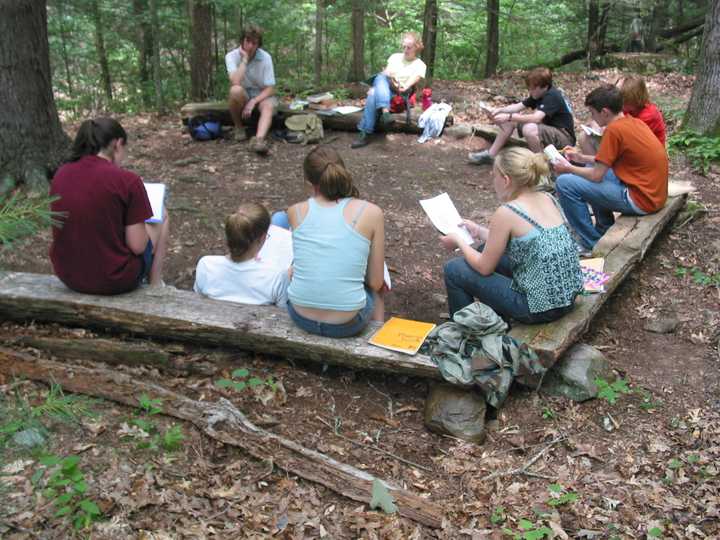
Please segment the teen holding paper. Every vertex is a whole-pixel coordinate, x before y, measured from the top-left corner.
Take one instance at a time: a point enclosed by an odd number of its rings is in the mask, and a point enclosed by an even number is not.
[[[70,162],[61,167],[52,180],[50,195],[58,197],[51,205],[51,209],[62,214],[59,226],[53,227],[53,241],[49,252],[55,274],[69,288],[84,293],[109,295],[122,293],[135,289],[146,278],[151,287],[162,285],[162,268],[167,247],[169,230],[167,212],[160,223],[145,223],[153,214],[143,182],[139,176],[120,167],[126,155],[127,134],[118,122],[108,117],[83,121],[74,141]]]
[[[501,151],[494,160],[493,179],[496,194],[502,205],[493,213],[488,229],[469,220],[464,220],[464,225],[479,245],[477,249],[467,245],[456,232],[440,238],[443,245],[450,249],[460,248],[462,256],[451,260],[443,267],[450,316],[476,299],[489,306],[503,318],[516,320],[527,324],[549,322],[559,318],[571,310],[576,296],[584,288],[577,250],[557,201],[551,195],[536,190],[537,182],[550,171],[544,154],[535,154],[527,149],[514,147]]]

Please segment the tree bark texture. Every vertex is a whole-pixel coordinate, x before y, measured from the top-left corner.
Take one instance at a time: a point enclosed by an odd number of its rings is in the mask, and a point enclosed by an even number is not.
[[[105,45],[104,26],[101,8],[98,0],[92,0],[90,7],[95,31],[95,42],[98,60],[101,71],[102,86],[106,97],[108,101],[112,101],[113,97],[112,86],[112,82],[107,54]]]
[[[349,82],[355,82],[365,80],[364,63],[364,37],[365,33],[364,28],[365,3],[361,0],[352,0],[351,28],[352,34],[352,59],[349,77]]]
[[[424,45],[424,49],[422,53],[422,58],[427,67],[427,78],[430,82],[434,73],[434,66],[436,53],[438,14],[438,9],[437,0],[426,0],[425,4],[423,22],[423,29],[422,40]]]
[[[62,129],[53,97],[47,31],[46,2],[34,0],[3,1],[0,22],[0,191],[23,181],[36,191],[47,192],[47,180],[66,156],[70,141]]]
[[[315,27],[314,61],[314,82],[316,87],[320,86],[322,78],[322,56],[323,30],[325,13],[324,9],[325,5],[325,0],[316,0]]]
[[[486,58],[485,65],[485,77],[487,78],[495,75],[498,66],[499,60],[499,0],[487,0],[486,4],[487,12]]]
[[[656,52],[661,31],[665,27],[667,20],[667,0],[656,0],[651,13],[651,19],[647,38],[645,43],[647,52]]]
[[[720,0],[711,0],[707,11],[703,36],[700,60],[698,67],[696,80],[694,85],[685,120],[685,127],[709,136],[720,136]]]
[[[212,26],[211,5],[208,0],[189,0],[189,6],[191,22],[191,54],[190,59],[191,93],[192,99],[203,100],[210,97],[212,60]]]
[[[71,75],[69,55],[67,49],[67,44],[70,39],[68,32],[67,33],[66,21],[65,0],[60,0],[57,2],[58,14],[60,19],[59,30],[60,28],[61,54],[65,70],[66,84],[68,93],[71,97],[74,93],[74,89]]]
[[[103,369],[93,369],[63,364],[49,361],[40,361],[7,349],[0,349],[0,373],[8,377],[26,377],[34,380],[58,384],[68,391],[104,398],[133,407],[138,407],[138,397],[143,393],[162,400],[163,414],[190,422],[210,437],[225,444],[241,448],[257,459],[264,460],[271,459],[274,465],[300,477],[322,485],[348,498],[368,504],[372,497],[373,475],[256,426],[240,411],[224,398],[215,403],[193,400],[158,385],[136,379],[128,375]],[[377,478],[383,483],[395,500],[400,515],[432,528],[441,528],[444,512],[440,506],[408,491]]]

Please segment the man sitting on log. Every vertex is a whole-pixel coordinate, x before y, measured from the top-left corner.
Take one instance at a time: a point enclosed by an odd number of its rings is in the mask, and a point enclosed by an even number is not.
[[[572,110],[561,91],[553,86],[552,73],[548,68],[540,67],[534,69],[527,74],[525,80],[530,95],[521,102],[488,111],[494,121],[499,127],[499,131],[490,149],[468,154],[469,161],[474,164],[492,164],[494,159],[517,127],[519,135],[526,139],[529,149],[536,153],[542,151],[545,146],[552,144],[558,149],[575,144],[574,124]],[[532,108],[532,112],[521,112]]]
[[[269,148],[266,136],[270,128],[277,101],[274,95],[275,78],[271,55],[262,48],[262,29],[254,25],[250,25],[243,29],[241,37],[241,46],[229,52],[225,57],[226,65],[230,81],[229,108],[235,128],[234,133],[234,140],[238,142],[247,140],[245,125],[254,115],[257,120],[256,136],[250,141],[250,149],[260,154],[266,154]]]
[[[583,166],[572,165],[565,160],[556,160],[553,165],[556,172],[561,173],[556,179],[556,187],[561,205],[570,224],[578,234],[583,248],[590,250],[614,222],[614,212],[632,215],[644,215],[656,212],[664,207],[668,194],[668,158],[664,146],[644,121],[622,113],[623,99],[620,89],[613,85],[605,85],[595,89],[586,96],[585,103],[594,121],[605,128],[596,156],[586,155],[573,148],[565,149],[565,157],[572,162],[587,165]],[[587,205],[592,207],[594,223]]]

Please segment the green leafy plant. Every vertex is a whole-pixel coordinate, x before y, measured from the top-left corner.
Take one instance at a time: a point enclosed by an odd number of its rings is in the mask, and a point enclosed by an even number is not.
[[[707,286],[711,286],[720,287],[720,272],[711,274],[706,273],[696,266],[690,267],[679,266],[675,270],[675,276],[681,278],[690,277],[696,285]]]
[[[224,378],[215,381],[215,385],[221,388],[231,388],[236,391],[241,392],[247,388],[251,388],[259,386],[266,385],[275,391],[277,387],[271,376],[264,380],[258,377],[250,377],[250,373],[248,369],[244,368],[234,369],[231,375],[231,379]]]
[[[494,509],[490,517],[491,524],[497,525],[501,524],[505,522],[507,518],[504,507],[500,506]]]
[[[708,172],[711,162],[716,161],[720,161],[720,138],[717,137],[705,136],[690,130],[681,130],[672,135],[668,140],[668,146],[671,152],[680,152],[685,154],[695,166],[701,169],[704,175]]]
[[[64,458],[54,455],[47,455],[40,458],[40,464],[44,466],[38,469],[32,477],[33,484],[38,484],[46,472],[52,471],[45,485],[44,495],[51,500],[55,509],[54,518],[70,518],[76,530],[85,529],[102,516],[100,509],[94,501],[86,496],[88,486],[80,466],[80,456],[71,455]]]
[[[662,536],[663,530],[659,527],[653,527],[648,530],[647,536],[651,538],[659,538]]]
[[[540,523],[535,523],[525,518],[519,520],[516,531],[506,527],[502,529],[504,533],[512,536],[514,540],[537,540],[548,537],[549,539],[552,535],[552,530]]]
[[[171,452],[179,450],[182,446],[185,437],[181,426],[177,424],[173,424],[163,432],[158,428],[152,417],[162,413],[162,400],[159,398],[150,398],[147,394],[143,394],[138,398],[139,410],[130,423],[138,428],[143,432],[136,446],[141,449],[148,449],[154,451],[161,449],[167,452]]]
[[[598,389],[598,397],[605,400],[612,405],[616,403],[618,398],[622,394],[630,394],[632,391],[628,385],[628,382],[622,378],[618,379],[611,383],[601,378],[598,378],[594,381]]]
[[[544,407],[541,412],[542,418],[547,420],[551,420],[555,418],[555,414],[552,408],[548,407]]]
[[[548,487],[551,497],[546,501],[549,506],[556,507],[561,506],[575,502],[579,499],[579,495],[574,492],[565,490],[565,488],[559,484],[550,484]]]
[[[662,405],[662,401],[658,400],[655,400],[650,392],[641,388],[636,390],[636,393],[640,395],[641,399],[640,408],[648,412],[653,410]]]

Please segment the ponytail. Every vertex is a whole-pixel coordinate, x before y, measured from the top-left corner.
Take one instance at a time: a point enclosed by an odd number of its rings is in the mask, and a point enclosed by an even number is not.
[[[352,176],[346,168],[340,155],[332,148],[325,146],[318,146],[306,156],[303,166],[306,180],[318,188],[319,193],[327,199],[335,201],[347,197],[359,197],[359,192],[353,184]]]
[[[126,143],[127,141],[127,134],[123,127],[115,119],[104,117],[87,120],[82,123],[77,133],[73,143],[70,161],[76,161],[87,155],[96,155],[101,151],[109,146],[113,140],[119,139]]]
[[[517,147],[511,147],[501,151],[497,156],[495,160],[495,165],[500,172],[510,178],[513,189],[513,198],[522,188],[535,188],[540,182],[541,178],[549,174],[550,168],[546,156],[542,153],[534,153],[528,149]]]

